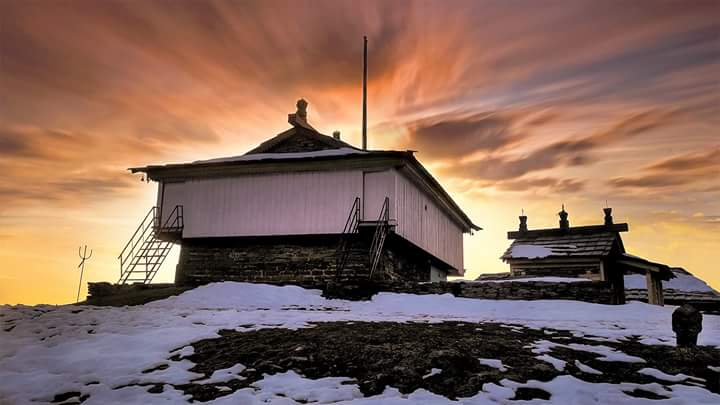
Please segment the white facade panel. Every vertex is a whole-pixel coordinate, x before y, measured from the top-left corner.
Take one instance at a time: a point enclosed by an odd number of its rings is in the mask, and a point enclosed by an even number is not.
[[[398,170],[391,169],[386,171],[365,172],[361,170],[283,173],[246,175],[235,177],[191,179],[184,182],[167,182],[160,187],[163,222],[176,205],[184,205],[184,238],[209,237],[333,234],[342,232],[355,198],[361,197],[361,214],[364,220],[377,221],[385,197],[390,197],[390,218],[396,220],[396,233],[455,268],[463,271],[463,231],[436,203],[434,199]]]
[[[396,171],[396,203],[397,222],[396,233],[461,271],[463,270],[463,231],[434,201],[431,197],[403,174]]]
[[[161,209],[160,218],[161,216],[161,225],[167,224],[169,219],[171,223],[170,217],[177,205],[185,205],[185,195],[187,190],[184,182],[166,182],[161,184],[159,190],[160,194],[158,199],[163,201],[158,205]]]
[[[163,215],[178,203],[184,205],[184,224],[183,237],[252,236],[341,233],[355,198],[362,195],[362,171],[337,171],[332,172],[307,172],[189,180],[184,183],[169,183],[165,184]]]
[[[389,210],[390,218],[394,218],[395,212],[394,206],[395,192],[395,177],[397,172],[394,170],[363,172],[364,181],[363,219],[367,221],[374,221],[378,220],[380,214],[386,197],[390,199]]]

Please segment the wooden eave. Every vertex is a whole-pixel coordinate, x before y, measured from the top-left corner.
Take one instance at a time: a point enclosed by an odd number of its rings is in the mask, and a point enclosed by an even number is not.
[[[159,181],[179,181],[196,178],[219,177],[232,177],[246,174],[315,171],[326,171],[401,166],[405,152],[384,151],[382,152],[370,152],[366,154],[325,156],[313,156],[300,158],[284,159],[271,158],[260,160],[248,160],[209,162],[157,165],[128,168],[132,173],[145,172],[149,179]]]
[[[540,237],[561,236],[577,234],[589,234],[603,232],[626,232],[630,229],[627,223],[618,223],[620,224],[604,225],[597,225],[585,226],[571,227],[567,229],[556,228],[538,229],[523,231],[509,231],[507,234],[508,239],[519,239]]]
[[[628,267],[630,271],[638,269],[655,273],[663,280],[669,280],[675,276],[670,267],[667,265],[650,261],[639,257],[631,257],[623,255],[616,258],[615,263]]]

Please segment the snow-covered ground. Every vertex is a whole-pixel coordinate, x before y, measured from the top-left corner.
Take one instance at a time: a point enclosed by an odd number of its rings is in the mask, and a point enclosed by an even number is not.
[[[0,405],[51,401],[56,394],[75,391],[89,396],[83,404],[144,404],[185,402],[188,397],[168,384],[162,393],[150,394],[142,383],[182,384],[207,377],[188,371],[194,364],[188,360],[171,362],[170,367],[149,373],[142,372],[167,362],[173,351],[185,355],[192,353],[190,343],[201,339],[217,337],[220,329],[252,330],[264,328],[305,328],[312,322],[335,321],[416,321],[439,322],[447,320],[498,322],[529,327],[571,330],[577,336],[590,336],[599,341],[619,341],[636,334],[644,344],[674,345],[674,337],[670,326],[673,307],[660,307],[634,302],[619,307],[571,301],[511,301],[466,299],[445,295],[377,294],[371,301],[357,302],[323,299],[318,291],[299,288],[228,282],[213,284],[195,289],[178,296],[140,306],[119,308],[76,306],[0,306]],[[313,380],[288,371],[267,376],[251,386],[215,400],[215,404],[294,404],[300,401],[323,403],[382,404],[480,404],[506,402],[520,386],[540,388],[552,394],[551,403],[563,404],[586,403],[643,403],[648,400],[627,396],[622,392],[639,388],[669,397],[669,403],[720,403],[720,397],[703,388],[678,382],[668,388],[658,384],[593,384],[565,374],[548,382],[530,381],[525,383],[503,380],[500,385],[489,383],[474,397],[454,401],[423,390],[405,396],[390,387],[382,395],[363,398],[357,386],[343,376]],[[700,344],[720,347],[720,316],[705,315]],[[568,344],[568,348],[622,360],[623,354],[604,346],[578,347]],[[239,365],[231,369],[222,370],[209,377],[213,381],[236,378],[245,366]],[[553,361],[547,353],[552,345],[541,341],[536,344],[537,353]],[[483,360],[501,367],[490,359]]]

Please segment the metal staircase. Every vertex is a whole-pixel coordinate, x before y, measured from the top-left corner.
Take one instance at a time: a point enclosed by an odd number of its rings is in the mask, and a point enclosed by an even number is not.
[[[371,279],[377,267],[383,252],[384,244],[390,228],[389,209],[389,197],[385,197],[381,211],[376,224],[376,230],[371,245],[369,258],[370,260],[370,269],[369,278]]]
[[[160,268],[171,249],[174,241],[181,235],[184,226],[183,217],[183,205],[177,205],[162,225],[159,207],[152,207],[146,215],[118,257],[120,264],[120,276],[118,284],[135,283],[139,282],[145,284],[150,283]]]
[[[339,279],[347,262],[350,252],[350,245],[351,239],[350,235],[357,233],[360,220],[360,198],[356,197],[352,206],[342,233],[340,239],[336,252],[336,278]]]

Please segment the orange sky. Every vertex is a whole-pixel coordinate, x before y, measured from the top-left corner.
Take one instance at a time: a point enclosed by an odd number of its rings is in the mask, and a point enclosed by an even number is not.
[[[369,35],[369,147],[412,149],[483,230],[465,239],[467,276],[508,270],[498,258],[507,245],[506,231],[515,229],[521,208],[528,214],[530,227],[556,226],[560,204],[566,204],[572,225],[600,223],[605,200],[614,208],[616,222],[629,221],[631,231],[623,236],[628,252],[687,269],[720,289],[720,275],[713,254],[720,246],[720,3],[713,1],[427,1],[395,2],[313,1],[213,2],[204,1],[0,1],[0,303],[64,303],[74,300],[77,286],[77,246],[87,244],[96,251],[87,268],[87,279],[115,281],[118,275],[117,254],[154,200],[155,187],[124,171],[129,166],[240,154],[286,128],[286,118],[300,96],[309,100],[309,121],[326,134],[341,129],[344,139],[359,145],[362,35]],[[156,280],[172,280],[172,259]]]

